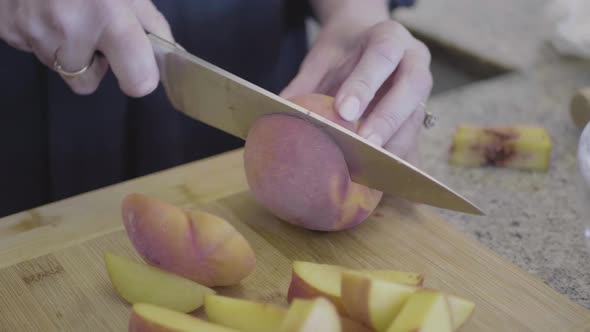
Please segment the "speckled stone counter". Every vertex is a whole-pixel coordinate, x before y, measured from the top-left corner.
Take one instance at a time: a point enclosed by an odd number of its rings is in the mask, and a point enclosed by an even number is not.
[[[520,70],[530,68],[538,64],[549,62],[556,59],[556,52],[546,40],[552,28],[547,22],[544,7],[548,0],[463,0],[441,1],[418,0],[415,6],[410,8],[401,8],[394,11],[393,17],[413,32],[439,43],[448,48],[465,52],[499,67],[510,70]]]
[[[577,143],[580,131],[575,128],[569,116],[568,109],[570,98],[576,88],[590,84],[590,62],[563,63],[537,68],[522,74],[512,74],[477,83],[433,97],[429,103],[429,110],[440,116],[437,126],[424,132],[420,148],[422,161],[420,167],[470,199],[486,211],[487,216],[480,217],[439,210],[449,221],[500,255],[511,261],[585,307],[590,308],[590,239],[584,238],[584,226],[590,227],[590,208],[584,213],[584,207],[576,204],[579,179],[576,160]],[[450,166],[448,162],[448,153],[455,127],[462,123],[487,125],[500,124],[529,124],[545,126],[554,140],[549,173],[535,173],[505,169],[487,168],[468,169]]]

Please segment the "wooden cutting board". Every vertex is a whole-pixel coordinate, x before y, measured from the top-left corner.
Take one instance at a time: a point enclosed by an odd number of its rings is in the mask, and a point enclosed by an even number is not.
[[[427,286],[442,289],[473,300],[477,306],[472,318],[461,331],[587,331],[584,324],[590,324],[590,312],[461,234],[429,209],[386,198],[370,220],[353,230],[326,234],[302,230],[279,221],[257,204],[249,193],[242,167],[242,150],[233,152],[106,188],[5,218],[0,220],[0,331],[126,331],[131,306],[118,296],[109,282],[102,256],[104,249],[138,258],[121,226],[120,200],[130,192],[139,192],[161,198],[183,207],[199,207],[216,213],[232,222],[251,243],[257,254],[258,262],[256,271],[238,286],[218,290],[223,294],[286,305],[285,299],[291,272],[291,262],[296,259],[343,265],[355,268],[384,268],[425,272]]]

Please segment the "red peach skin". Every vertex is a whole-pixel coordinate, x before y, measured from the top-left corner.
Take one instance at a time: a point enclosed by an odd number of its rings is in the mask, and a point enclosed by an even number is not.
[[[256,262],[255,253],[248,242],[231,224],[219,217],[205,212],[196,210],[186,211],[163,201],[138,194],[130,194],[124,200],[122,206],[123,223],[132,244],[143,259],[150,264],[192,280],[208,287],[235,285],[255,270]]]
[[[292,224],[313,230],[324,231],[335,231],[354,227],[368,218],[381,200],[382,193],[351,181],[349,170],[341,151],[329,135],[304,120],[283,114],[271,114],[258,119],[249,132],[245,145],[244,162],[248,184],[257,201],[278,217]],[[293,98],[291,101],[315,113],[352,131],[357,131],[357,124],[346,122],[333,110],[333,98],[323,95],[314,94]]]

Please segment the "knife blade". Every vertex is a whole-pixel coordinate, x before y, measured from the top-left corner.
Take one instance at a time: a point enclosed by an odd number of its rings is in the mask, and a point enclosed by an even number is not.
[[[160,80],[173,107],[188,116],[239,138],[246,140],[250,128],[259,117],[269,114],[282,113],[303,119],[320,128],[330,135],[341,149],[351,173],[351,179],[355,182],[380,191],[414,202],[470,214],[485,215],[479,207],[427,174],[382,148],[373,145],[360,136],[312,112],[247,81],[187,52],[179,45],[148,33],[160,72]]]

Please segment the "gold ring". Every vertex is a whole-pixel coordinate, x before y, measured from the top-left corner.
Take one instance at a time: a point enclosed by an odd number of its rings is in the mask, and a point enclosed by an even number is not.
[[[58,48],[55,52],[53,66],[56,71],[63,76],[68,77],[73,77],[78,76],[82,74],[88,70],[93,63],[95,58],[94,54],[88,65],[76,71],[67,71],[63,69],[62,65],[58,63],[57,54],[59,49]]]

